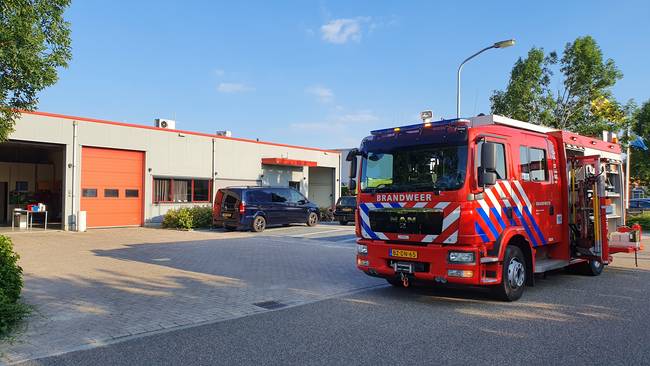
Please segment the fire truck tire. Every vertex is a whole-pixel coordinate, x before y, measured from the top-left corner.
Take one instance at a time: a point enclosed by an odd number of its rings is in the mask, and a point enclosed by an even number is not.
[[[584,274],[590,276],[599,276],[603,271],[605,266],[599,261],[595,260],[591,260],[591,261],[584,263],[580,264],[579,270],[581,274]]]
[[[493,292],[496,297],[505,301],[516,301],[522,296],[525,288],[527,277],[526,260],[520,248],[510,244],[506,249],[503,265],[502,283],[493,288]]]
[[[307,225],[309,226],[313,226],[317,225],[318,221],[318,214],[314,213],[316,212],[310,212],[307,219]]]
[[[251,230],[254,232],[263,232],[266,227],[266,220],[263,216],[259,215],[254,218],[254,219],[251,226]]]

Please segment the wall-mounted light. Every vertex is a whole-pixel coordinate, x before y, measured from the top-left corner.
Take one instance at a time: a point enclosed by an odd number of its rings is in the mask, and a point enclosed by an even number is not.
[[[148,169],[149,174],[150,173],[152,172],[152,168],[150,166]]]

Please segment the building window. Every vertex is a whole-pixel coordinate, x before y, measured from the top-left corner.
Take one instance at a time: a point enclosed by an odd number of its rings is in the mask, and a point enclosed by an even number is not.
[[[86,188],[82,189],[82,197],[91,198],[96,198],[97,196],[97,189],[95,188]]]
[[[209,193],[210,193],[210,180],[194,180],[193,189],[193,202],[206,202],[210,201]]]
[[[28,182],[26,181],[16,181],[16,187],[15,191],[18,192],[27,192],[28,190]]]
[[[104,197],[107,198],[118,198],[119,196],[119,190],[117,189],[104,189]]]
[[[138,198],[139,196],[139,190],[137,189],[126,189],[125,192],[125,197],[130,198]]]
[[[290,181],[289,183],[289,187],[295,189],[299,191],[300,189],[300,182],[298,181]]]
[[[191,202],[191,186],[192,180],[173,180],[173,202]]]
[[[547,181],[548,177],[547,168],[547,161],[546,150],[532,147],[520,146],[520,163],[521,179],[525,181],[533,181],[538,182],[543,181]]]
[[[153,203],[170,202],[186,203],[193,202],[211,202],[211,181],[207,179],[165,178],[154,178],[154,192]]]

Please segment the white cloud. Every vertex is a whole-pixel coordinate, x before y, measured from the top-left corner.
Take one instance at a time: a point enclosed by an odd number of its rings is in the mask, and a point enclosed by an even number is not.
[[[337,116],[337,120],[344,123],[355,123],[374,122],[379,120],[379,117],[375,115],[370,111],[359,111],[353,113],[345,114],[338,117]]]
[[[334,97],[334,94],[331,89],[321,86],[316,85],[318,86],[312,86],[306,89],[306,93],[316,96],[318,100],[322,103],[327,103],[332,101]]]
[[[254,87],[241,83],[231,83],[223,82],[218,84],[217,90],[222,93],[237,93],[254,91],[255,89]]]
[[[332,20],[328,23],[321,26],[321,31],[322,39],[328,42],[336,44],[343,44],[351,41],[360,42],[362,35],[362,23],[368,22],[371,18],[367,17],[357,17],[355,18],[344,18]]]

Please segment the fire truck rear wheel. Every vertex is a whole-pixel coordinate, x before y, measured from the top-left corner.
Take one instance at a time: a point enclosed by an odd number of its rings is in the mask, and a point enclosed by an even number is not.
[[[502,283],[493,289],[495,295],[499,298],[505,301],[516,301],[522,296],[525,288],[527,277],[526,260],[520,248],[516,246],[510,245],[506,249],[505,256],[503,264]]]
[[[598,276],[603,272],[605,265],[601,262],[597,260],[591,260],[591,261],[584,263],[580,264],[580,265],[579,269],[580,273],[591,276]]]

